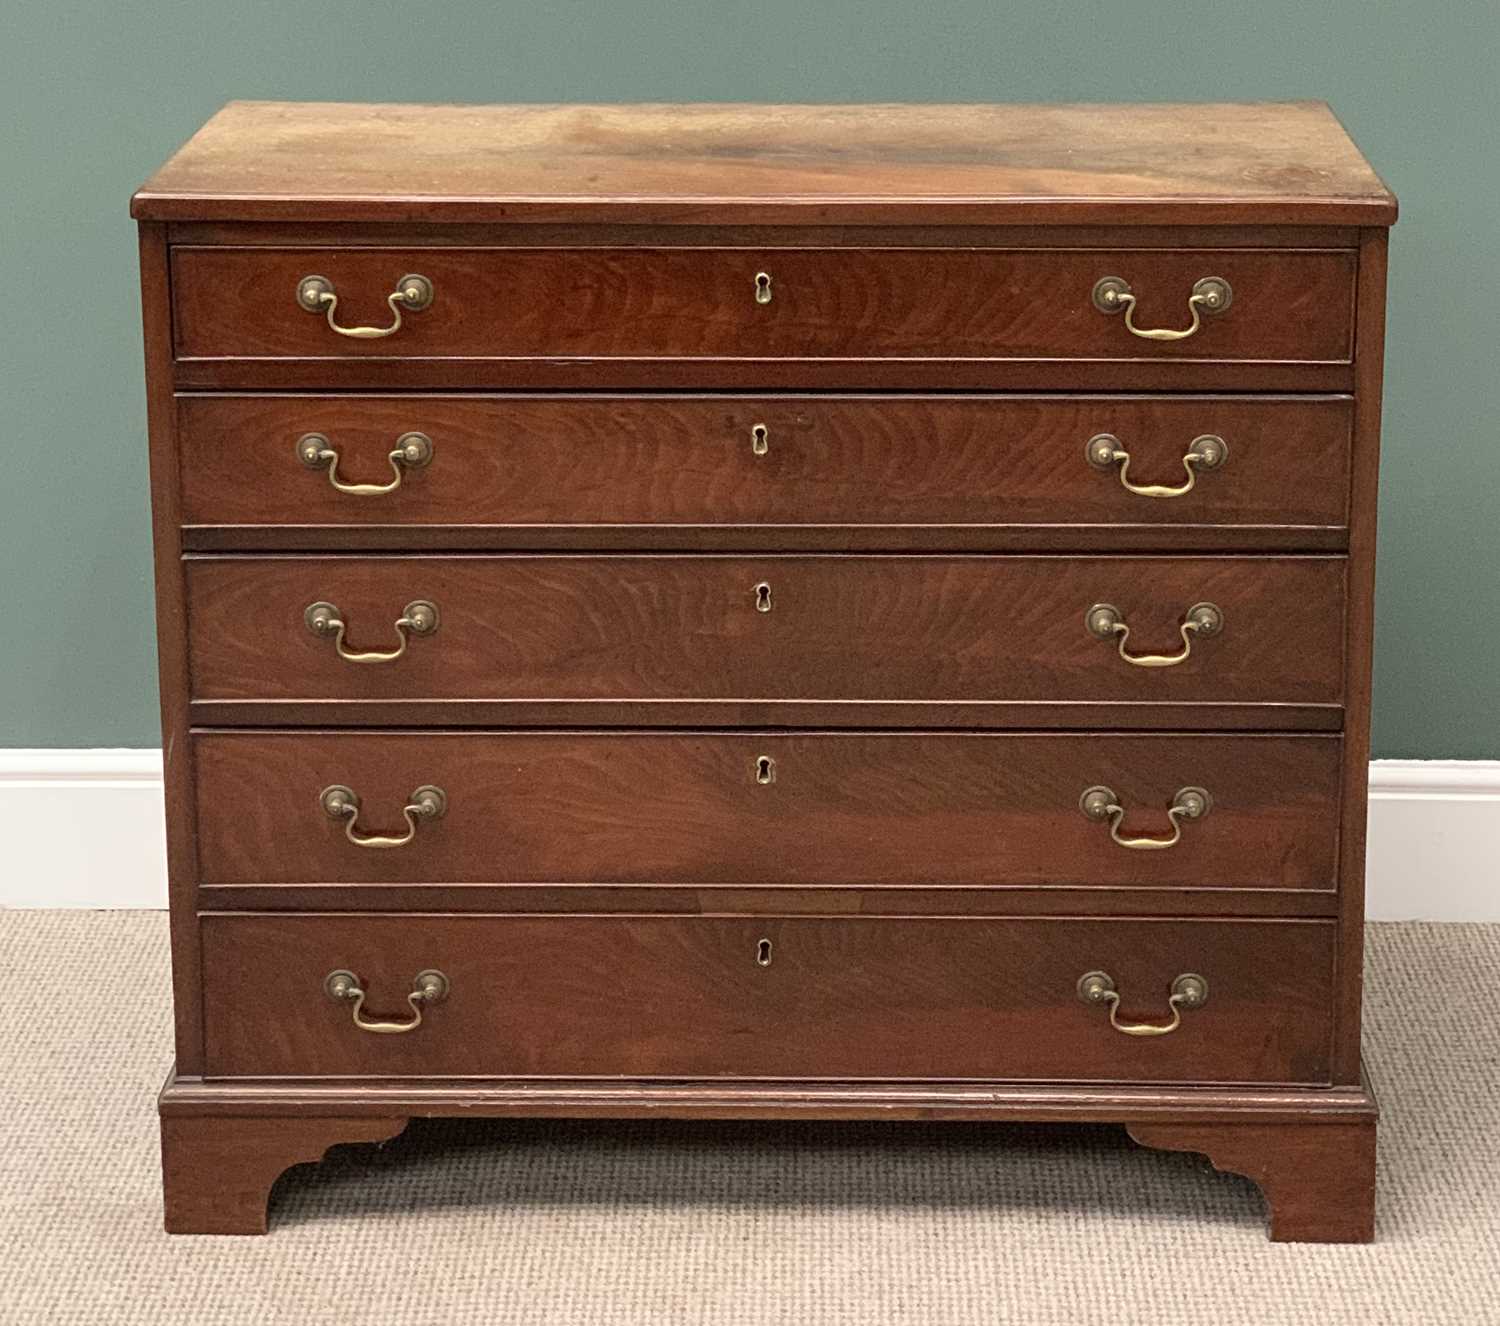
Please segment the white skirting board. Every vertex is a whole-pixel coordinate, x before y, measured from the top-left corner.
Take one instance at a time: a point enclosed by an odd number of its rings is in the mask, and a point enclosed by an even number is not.
[[[16,750],[0,750],[0,803],[9,847],[0,858],[0,907],[157,908],[165,906],[165,862],[160,751],[150,750]],[[1500,836],[1500,761],[1389,760],[1372,762],[1367,894],[1370,917],[1389,920],[1500,921],[1500,880],[1495,863]]]

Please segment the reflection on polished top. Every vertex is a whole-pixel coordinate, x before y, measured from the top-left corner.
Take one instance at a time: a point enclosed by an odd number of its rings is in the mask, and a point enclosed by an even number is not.
[[[139,219],[556,221],[621,218],[734,223],[758,222],[1017,223],[1391,224],[1397,204],[1323,102],[1129,105],[593,105],[427,106],[325,103],[234,102],[219,112],[135,195],[132,214]]]

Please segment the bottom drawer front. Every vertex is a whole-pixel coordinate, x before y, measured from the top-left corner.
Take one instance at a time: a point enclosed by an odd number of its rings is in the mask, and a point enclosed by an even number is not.
[[[207,1061],[209,1076],[593,1076],[639,1078],[946,1078],[1155,1082],[1327,1082],[1335,927],[1327,922],[674,917],[210,915],[202,920]],[[1173,983],[1188,973],[1203,978],[1208,997],[1195,1007],[1193,983],[1178,983],[1180,1024],[1167,1034],[1133,1036],[1110,1025],[1168,1026]],[[1080,977],[1106,972],[1119,1002],[1081,1000]],[[419,975],[436,969],[448,984],[441,1000],[407,1000]],[[416,1020],[422,1024],[399,1034],[361,1029],[355,1019],[391,1026]],[[335,999],[326,983],[336,971],[348,972]]]

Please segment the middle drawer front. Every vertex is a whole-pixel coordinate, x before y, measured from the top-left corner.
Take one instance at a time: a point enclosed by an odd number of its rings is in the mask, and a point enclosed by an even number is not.
[[[186,566],[192,692],[195,701],[377,701],[395,716],[402,701],[654,702],[670,724],[672,702],[854,702],[858,704],[989,702],[1276,704],[1338,705],[1342,692],[1344,560],[1336,557],[910,556],[556,556],[506,555],[482,557],[194,557]]]
[[[594,884],[1170,888],[1332,891],[1336,874],[1341,741],[1337,737],[875,733],[294,733],[215,732],[194,735],[200,879],[207,884]],[[442,815],[404,817],[423,787],[440,789]],[[359,804],[330,815],[326,789],[344,787]],[[369,847],[352,840],[376,835],[409,839],[399,846]],[[1106,790],[1089,815],[1081,803],[1091,788]]]

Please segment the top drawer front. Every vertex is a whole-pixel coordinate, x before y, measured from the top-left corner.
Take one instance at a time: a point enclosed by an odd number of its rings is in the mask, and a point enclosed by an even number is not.
[[[180,358],[776,360],[862,359],[1219,360],[1346,364],[1351,356],[1355,258],[1346,251],[685,248],[487,248],[292,249],[187,246],[174,250],[172,276],[176,352]],[[1130,319],[1141,329],[1187,330],[1194,320],[1189,296],[1204,277],[1226,281],[1233,299],[1185,339],[1147,339],[1131,333],[1125,314],[1100,312],[1092,297],[1097,281],[1117,276],[1136,296]],[[410,273],[429,282],[431,301],[416,311],[393,299]],[[333,320],[344,328],[362,328],[391,334],[352,336],[337,332],[326,317],[329,292],[337,297]],[[323,278],[306,303],[297,300],[302,281]]]

